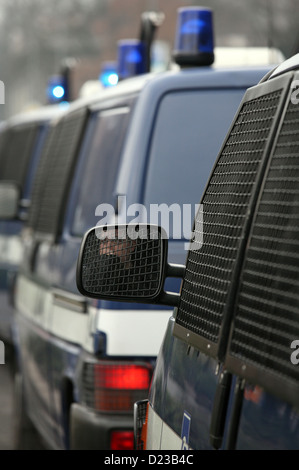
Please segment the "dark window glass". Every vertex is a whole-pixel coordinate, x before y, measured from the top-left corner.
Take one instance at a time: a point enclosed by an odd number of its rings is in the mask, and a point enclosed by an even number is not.
[[[83,171],[80,175],[80,183],[75,206],[75,210],[72,229],[72,233],[76,236],[82,236],[87,229],[96,225],[100,218],[95,215],[96,207],[100,204],[115,204],[113,193],[116,180],[122,147],[128,123],[129,107],[123,107],[115,109],[100,112],[96,117],[95,130],[88,153],[88,157],[84,163]]]
[[[36,177],[33,189],[32,202],[29,217],[29,226],[33,227],[37,233],[56,239],[61,233],[67,200],[80,147],[88,113],[87,109],[84,107],[63,117],[56,125],[49,141],[45,146],[44,151]]]
[[[169,206],[178,204],[182,210],[182,204],[192,204],[192,214],[195,215],[195,204],[199,203],[206,184],[221,146],[244,94],[245,89],[239,90],[217,90],[190,91],[171,93],[165,96],[159,107],[151,144],[144,196],[144,202],[149,216],[150,204],[160,204],[164,203]],[[191,217],[190,230],[192,224]]]
[[[1,153],[0,160],[1,158],[1,163],[0,178],[3,180],[8,180],[13,181],[19,184],[22,191],[24,185],[28,168],[39,129],[39,124],[33,124],[30,126],[22,126],[9,129],[2,138]]]

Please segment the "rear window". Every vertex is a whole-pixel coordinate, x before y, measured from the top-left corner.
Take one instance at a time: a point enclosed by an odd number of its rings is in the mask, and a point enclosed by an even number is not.
[[[144,203],[149,214],[150,204],[165,204],[169,206],[176,203],[182,208],[182,204],[191,204],[193,208],[199,203],[206,184],[221,146],[246,89],[220,90],[187,91],[171,93],[165,96],[160,104],[155,125],[150,149],[144,194]],[[192,218],[191,216],[189,230],[191,230]]]
[[[53,128],[46,139],[41,158],[37,171],[32,192],[32,199],[29,214],[28,226],[34,229],[35,232],[43,237],[45,236],[55,240],[61,233],[67,199],[83,135],[88,114],[88,110],[84,107],[63,117]]]
[[[130,108],[126,106],[122,107],[103,111],[94,116],[95,121],[93,137],[91,140],[90,146],[87,150],[88,157],[84,162],[84,166],[79,175],[79,189],[77,192],[77,199],[75,202],[75,209],[72,227],[72,234],[76,236],[82,236],[87,229],[97,224],[99,217],[96,217],[95,212],[97,206],[102,203],[112,204],[115,202],[113,194],[122,147],[126,133]]]
[[[7,180],[16,182],[20,187],[23,190],[26,178],[28,167],[30,163],[30,159],[33,154],[33,150],[40,127],[40,124],[33,124],[29,125],[19,126],[5,130],[1,138],[0,149],[1,154],[0,157],[1,164],[0,171],[0,180]]]

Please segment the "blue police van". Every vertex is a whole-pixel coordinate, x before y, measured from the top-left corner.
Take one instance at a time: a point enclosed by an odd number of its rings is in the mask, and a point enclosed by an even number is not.
[[[12,293],[15,275],[22,256],[22,245],[20,239],[20,233],[27,216],[30,203],[32,185],[45,140],[52,120],[64,110],[58,106],[45,106],[34,110],[21,113],[3,122],[0,132],[0,337],[8,347],[12,344],[12,329],[13,322]]]
[[[298,125],[299,53],[276,67],[257,84],[247,90],[224,140],[203,193],[199,192],[200,209],[195,217],[193,234],[185,266],[173,266],[168,260],[167,247],[168,241],[162,228],[156,225],[140,224],[140,257],[133,256],[137,241],[130,236],[130,224],[106,227],[106,236],[110,231],[118,241],[117,251],[126,257],[127,281],[124,291],[121,280],[111,290],[105,286],[107,275],[118,276],[120,262],[108,264],[99,254],[105,241],[103,226],[88,231],[83,240],[78,263],[78,286],[85,295],[96,298],[175,305],[158,356],[148,398],[134,403],[135,449],[152,450],[299,450],[298,386],[299,382],[298,356],[299,346],[298,276],[299,138]],[[173,275],[182,276],[180,295],[165,292],[165,277]]]
[[[134,447],[133,404],[147,396],[156,360],[172,308],[167,305],[125,304],[108,299],[92,299],[78,290],[76,283],[77,260],[83,234],[94,225],[112,224],[116,220],[145,221],[154,206],[158,220],[162,212],[170,216],[175,209],[183,216],[187,206],[195,212],[198,195],[202,193],[225,135],[247,88],[255,84],[272,68],[268,65],[222,68],[213,65],[213,45],[210,36],[205,53],[177,49],[176,58],[181,67],[158,74],[151,73],[123,79],[114,87],[106,89],[91,97],[76,100],[54,124],[35,178],[29,214],[22,235],[24,254],[16,280],[14,299],[15,309],[15,347],[19,361],[16,376],[17,402],[22,405],[18,428],[18,447],[27,447],[23,439],[29,436],[28,423],[41,435],[47,447],[54,449],[130,449]],[[187,212],[184,232],[178,233],[176,225],[164,223],[170,237],[169,254],[173,264],[185,263],[189,238],[192,228],[192,216]],[[190,32],[185,24],[185,32],[194,43],[196,22],[191,21]],[[169,279],[169,289],[179,292],[180,279]],[[139,48],[138,53],[129,50],[127,59],[143,56]],[[210,10],[205,9],[203,14],[210,17]],[[201,32],[205,44],[205,27]]]

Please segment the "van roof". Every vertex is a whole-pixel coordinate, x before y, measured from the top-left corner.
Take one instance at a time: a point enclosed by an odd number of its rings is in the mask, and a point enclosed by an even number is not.
[[[204,87],[209,86],[219,86],[219,79],[221,78],[223,86],[241,86],[252,85],[255,75],[260,77],[261,71],[265,74],[276,67],[277,63],[271,65],[250,65],[218,67],[214,66],[208,67],[198,67],[166,71],[141,75],[121,81],[114,87],[101,89],[100,85],[97,92],[87,96],[81,96],[69,105],[68,111],[71,112],[85,106],[91,107],[101,101],[116,98],[124,94],[136,93],[142,89],[146,84],[150,83],[154,86],[167,88],[174,83],[181,86],[192,86],[192,81],[197,88],[200,80],[200,85]]]
[[[11,127],[25,124],[33,122],[42,122],[50,120],[55,117],[60,115],[64,113],[67,108],[66,106],[54,105],[46,105],[48,106],[43,106],[39,108],[19,113],[9,118],[5,122],[3,127],[8,128],[6,127]]]
[[[212,67],[205,67],[200,69],[200,74],[198,68],[186,69],[176,72],[168,72],[157,75],[155,80],[149,81],[138,101],[131,125],[135,131],[128,134],[122,160],[122,165],[116,186],[116,194],[124,194],[129,184],[130,173],[128,169],[132,167],[132,160],[135,158],[134,149],[140,149],[140,155],[145,153],[145,147],[147,144],[143,136],[151,131],[147,128],[152,125],[156,108],[156,103],[167,93],[178,90],[197,90],[201,88],[208,90],[224,88],[231,89],[246,89],[257,84],[266,73],[273,68],[269,66],[262,67],[250,67],[228,68],[216,69]],[[142,165],[139,158],[135,163],[136,172],[138,165]]]

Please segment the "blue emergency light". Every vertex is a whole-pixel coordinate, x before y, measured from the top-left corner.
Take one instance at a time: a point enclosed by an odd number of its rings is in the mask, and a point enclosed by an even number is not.
[[[48,102],[51,104],[60,103],[65,101],[66,89],[64,77],[57,75],[56,75],[49,78],[47,88],[47,92]]]
[[[106,62],[102,65],[99,77],[100,81],[104,87],[108,87],[115,86],[118,82],[117,64],[114,62]]]
[[[130,77],[146,73],[147,69],[146,53],[146,49],[145,44],[141,41],[133,39],[126,40],[122,40],[118,41],[118,75],[120,80],[126,79]]]
[[[184,7],[178,9],[177,26],[174,51],[173,52],[173,59],[181,66],[188,66],[211,65],[214,61],[214,45],[213,20],[212,9],[201,7]]]

